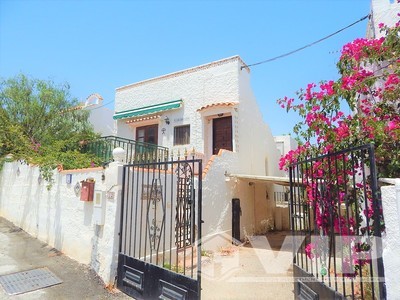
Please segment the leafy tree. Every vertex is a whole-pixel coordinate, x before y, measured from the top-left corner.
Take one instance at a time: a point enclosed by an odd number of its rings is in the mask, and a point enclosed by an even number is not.
[[[77,109],[78,101],[70,96],[70,88],[68,84],[56,84],[51,81],[32,79],[22,74],[12,78],[0,81],[0,157],[11,153],[14,158],[22,160],[28,163],[38,164],[42,170],[52,170],[58,165],[63,165],[65,169],[88,167],[97,160],[93,155],[80,153],[80,140],[91,140],[97,137],[88,119],[88,111]],[[52,180],[49,174],[47,179]]]

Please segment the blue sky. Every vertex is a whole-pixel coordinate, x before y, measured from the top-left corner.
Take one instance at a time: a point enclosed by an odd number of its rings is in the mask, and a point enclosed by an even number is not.
[[[255,63],[296,49],[321,38],[358,20],[370,12],[370,0],[233,0],[197,1],[193,0],[157,1],[120,0],[112,1],[71,1],[0,0],[0,77],[5,78],[14,76],[22,72],[36,78],[70,83],[72,95],[83,101],[92,93],[98,93],[102,95],[107,106],[113,109],[115,88],[128,84],[239,54],[247,64]],[[309,83],[337,78],[336,64],[342,46],[356,38],[365,36],[367,19],[321,43],[285,58],[251,68],[251,81],[253,90],[265,120],[269,125],[274,135],[290,133],[297,117],[287,113],[275,103],[279,97],[294,96],[295,91]]]

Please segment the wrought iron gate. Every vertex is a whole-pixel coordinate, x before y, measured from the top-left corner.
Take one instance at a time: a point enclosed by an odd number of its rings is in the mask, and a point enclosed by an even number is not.
[[[290,166],[290,209],[291,225],[293,236],[293,252],[294,256],[293,267],[295,285],[294,289],[296,299],[386,299],[383,267],[381,235],[384,228],[380,196],[378,188],[373,145],[365,145],[317,157],[309,157]]]
[[[200,299],[201,272],[202,174],[202,161],[194,158],[174,161],[137,163],[123,166],[123,184],[121,206],[121,218],[117,285],[120,290],[137,299]]]

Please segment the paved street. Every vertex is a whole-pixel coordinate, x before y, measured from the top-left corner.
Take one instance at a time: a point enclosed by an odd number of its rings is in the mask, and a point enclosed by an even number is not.
[[[86,266],[78,263],[54,249],[32,237],[22,230],[6,220],[0,217],[0,275],[2,275],[44,267],[46,267],[59,278],[63,281],[61,284],[26,293],[11,296],[5,293],[4,289],[0,285],[0,299],[11,299],[15,300],[24,299],[118,299],[131,299],[124,294],[116,290],[111,292],[105,289],[102,282],[97,275]]]
[[[279,234],[271,234],[268,239],[272,248],[266,250],[262,244],[259,249],[253,247],[264,241],[262,236],[253,240],[253,246],[236,247],[215,255],[209,263],[204,262],[203,269],[203,284],[202,299],[293,299],[293,285],[291,281],[292,271],[283,269],[278,274],[270,271],[277,270],[277,266],[287,267],[286,263],[291,261],[291,252],[281,248],[278,256],[278,251],[285,235]],[[106,290],[98,276],[85,265],[80,264],[31,236],[5,219],[0,218],[0,276],[12,273],[46,267],[63,281],[61,284],[17,295],[8,295],[0,285],[0,299],[11,299],[16,300],[25,299],[131,299],[118,290],[110,291]]]

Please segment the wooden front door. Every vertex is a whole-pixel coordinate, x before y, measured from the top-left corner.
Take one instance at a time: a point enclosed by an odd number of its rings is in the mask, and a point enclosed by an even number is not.
[[[139,127],[136,130],[136,141],[141,142],[149,143],[157,145],[158,143],[158,126],[156,123],[155,125],[151,125]]]
[[[213,155],[218,154],[218,153],[220,149],[224,149],[232,151],[233,150],[232,141],[232,118],[230,115],[229,117],[225,117],[221,118],[213,119]]]

